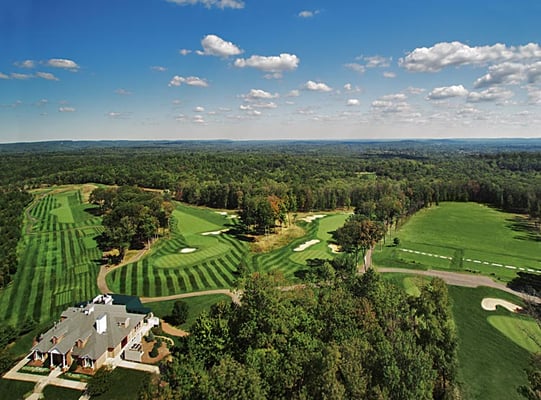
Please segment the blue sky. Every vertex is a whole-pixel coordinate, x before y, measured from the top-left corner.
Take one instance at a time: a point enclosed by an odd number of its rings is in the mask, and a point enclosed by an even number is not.
[[[0,5],[0,142],[55,140],[146,139],[362,139],[470,137],[541,137],[541,2],[537,0],[499,1],[406,1],[201,0],[50,0],[46,1],[4,0]]]

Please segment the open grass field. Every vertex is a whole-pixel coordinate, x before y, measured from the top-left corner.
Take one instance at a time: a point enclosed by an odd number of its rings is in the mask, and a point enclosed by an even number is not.
[[[331,258],[332,254],[328,246],[330,232],[341,226],[349,215],[345,214],[331,214],[310,223],[301,222],[307,234],[283,247],[267,253],[251,254],[247,243],[224,230],[234,228],[238,220],[211,210],[178,204],[173,214],[174,222],[170,237],[163,239],[155,245],[151,253],[138,261],[127,265],[108,274],[107,281],[109,288],[115,292],[149,297],[164,296],[180,293],[210,289],[232,287],[237,278],[236,273],[239,263],[244,262],[251,271],[266,272],[279,271],[289,278],[294,278],[295,272],[306,267],[306,260],[312,258]],[[307,241],[318,239],[318,243],[311,246],[302,251],[293,250]]]
[[[91,206],[83,203],[80,185],[41,193],[26,211],[22,239],[19,245],[20,262],[13,283],[0,292],[0,319],[14,325],[28,317],[38,321],[45,321],[58,316],[61,311],[77,302],[91,298],[97,294],[96,280],[101,253],[93,239],[102,232],[101,219],[86,211]]]
[[[35,383],[31,382],[18,381],[16,380],[0,379],[0,397],[4,400],[22,400],[30,395],[34,389]]]
[[[508,293],[490,288],[482,287],[473,289],[453,286],[448,286],[449,292],[452,302],[452,309],[457,329],[459,340],[458,356],[459,360],[459,378],[465,400],[488,399],[495,400],[522,399],[517,390],[518,386],[527,383],[524,369],[528,367],[529,359],[532,350],[539,351],[539,347],[533,346],[523,334],[522,330],[525,326],[529,333],[539,337],[541,331],[533,319],[511,312],[500,307],[495,311],[482,310],[481,303],[485,297],[499,298],[510,301],[518,305],[522,304],[520,299]],[[412,292],[412,287],[417,286],[417,291],[428,279],[404,274],[383,274],[384,278],[403,288],[408,292]],[[525,345],[530,346],[530,351],[525,349]]]
[[[81,391],[50,385],[49,385],[44,388],[43,393],[45,400],[77,400],[81,397],[82,393]]]
[[[189,305],[189,310],[188,317],[185,323],[181,325],[181,328],[185,330],[189,330],[198,317],[204,312],[208,312],[211,306],[222,301],[229,303],[231,302],[231,298],[225,295],[210,295],[204,296],[181,299]],[[148,303],[144,305],[151,308],[155,315],[162,318],[170,316],[175,302],[177,300],[171,300],[167,301]]]
[[[401,239],[398,247],[387,246],[374,252],[373,259],[377,265],[386,266],[430,269],[440,269],[475,272],[494,276],[503,281],[510,281],[518,271],[541,271],[541,243],[533,232],[524,216],[502,212],[476,203],[456,203],[450,202],[419,211],[393,235]]]
[[[178,204],[173,213],[173,224],[170,237],[160,240],[149,254],[140,260],[114,271],[107,276],[107,282],[110,289],[118,293],[154,297],[201,290],[232,287],[236,278],[235,273],[239,264],[248,255],[248,245],[223,231],[234,227],[236,220],[210,210]]]
[[[293,278],[296,272],[306,268],[306,260],[315,258],[324,259],[329,259],[333,257],[333,254],[328,246],[331,239],[331,232],[342,226],[349,215],[345,213],[340,213],[336,214],[329,214],[322,218],[309,222],[300,222],[305,230],[306,235],[281,248],[268,253],[253,255],[252,260],[252,270],[262,272],[280,271],[288,278]],[[319,242],[306,248],[302,251],[293,251],[300,246],[312,240],[319,240]]]

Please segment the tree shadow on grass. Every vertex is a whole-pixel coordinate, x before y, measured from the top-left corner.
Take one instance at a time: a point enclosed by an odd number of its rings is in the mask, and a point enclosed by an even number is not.
[[[523,217],[515,216],[516,217],[506,219],[507,225],[505,226],[520,234],[514,236],[515,239],[520,240],[524,240],[536,242],[541,242],[541,235],[539,231],[536,227],[534,223]]]

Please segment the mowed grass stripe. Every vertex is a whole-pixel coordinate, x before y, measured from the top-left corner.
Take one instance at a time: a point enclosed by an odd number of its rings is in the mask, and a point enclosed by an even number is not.
[[[201,281],[202,285],[203,288],[216,286],[215,284],[210,278],[206,272],[199,266],[201,265],[196,265],[192,268],[194,272],[194,273],[198,275]]]
[[[214,268],[207,263],[203,263],[201,266],[202,270],[203,268],[209,276],[212,282],[214,282],[216,287],[224,287],[227,285],[226,283],[221,277],[215,270],[215,268]]]

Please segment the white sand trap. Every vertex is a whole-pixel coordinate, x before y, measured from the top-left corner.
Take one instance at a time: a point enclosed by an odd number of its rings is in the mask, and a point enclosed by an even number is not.
[[[180,253],[185,254],[192,253],[196,251],[198,249],[194,248],[184,248],[180,250]]]
[[[497,306],[501,306],[512,312],[516,312],[521,310],[523,308],[515,304],[505,300],[494,298],[484,298],[482,301],[481,306],[484,310],[491,311],[495,311]]]
[[[229,213],[225,212],[216,211],[216,213],[223,216],[227,216],[228,214]]]
[[[213,235],[220,235],[222,233],[229,231],[229,229],[224,229],[217,231],[205,232],[200,235],[206,236]]]
[[[330,248],[332,253],[336,253],[334,254],[340,253],[340,246],[339,246],[335,244],[329,244],[328,247]]]
[[[320,240],[316,239],[312,240],[311,240],[295,248],[293,251],[298,252],[303,251],[309,247],[316,244],[320,242]]]
[[[309,223],[312,222],[317,219],[323,218],[327,215],[312,215],[302,218],[301,220],[305,221]]]

